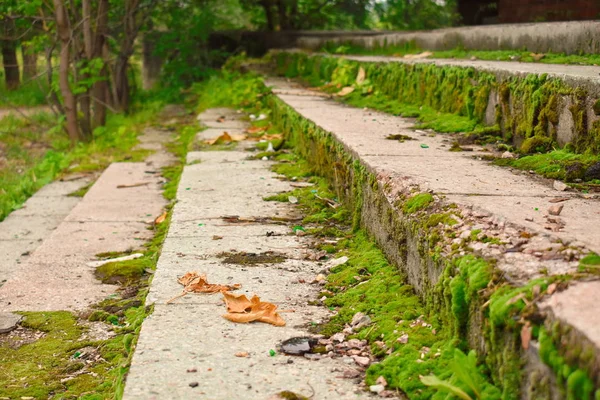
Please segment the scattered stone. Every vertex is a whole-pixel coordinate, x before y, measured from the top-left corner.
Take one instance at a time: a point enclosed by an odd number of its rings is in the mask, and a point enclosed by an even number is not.
[[[11,331],[16,328],[22,319],[22,316],[8,312],[0,312],[0,333],[6,333]]]
[[[339,342],[343,342],[345,339],[345,335],[343,332],[339,332],[331,336],[331,340],[335,342],[335,341]]]
[[[361,372],[357,370],[352,369],[350,370],[345,370],[343,373],[343,378],[350,379],[358,378],[361,374]]]
[[[515,155],[512,153],[508,151],[505,151],[501,156],[502,159],[510,159],[515,158]]]
[[[586,169],[585,173],[585,177],[587,180],[600,179],[600,162],[596,162]]]
[[[349,259],[347,256],[342,256],[344,257],[337,258],[330,261],[326,266],[329,269],[345,264]]]
[[[198,387],[199,385],[199,383],[197,382],[193,382],[189,383],[189,386],[193,388]]]
[[[403,344],[407,344],[408,342],[409,337],[408,334],[403,334],[396,340],[400,343]]]
[[[235,353],[235,356],[238,357],[244,358],[249,356],[249,353],[244,351],[243,352],[239,352]]]
[[[381,385],[385,387],[389,384],[388,383],[386,379],[382,376],[379,376],[376,381],[376,384]]]
[[[378,394],[385,390],[385,387],[382,385],[371,385],[369,388],[370,391]]]
[[[568,185],[567,185],[563,182],[556,180],[555,180],[553,184],[554,189],[560,191],[564,191],[568,189]]]
[[[303,355],[312,351],[312,350],[318,341],[316,339],[308,337],[293,337],[282,342],[280,347],[282,352],[289,355]]]
[[[190,368],[189,370],[188,368],[186,372],[190,373],[194,373],[197,372],[197,368]]]
[[[356,356],[352,356],[352,358],[356,364],[363,367],[367,367],[369,366],[371,361],[370,360],[368,357],[359,356],[355,355]]]
[[[371,318],[367,315],[361,312],[359,312],[354,315],[350,324],[353,329],[354,330],[358,330],[362,328],[371,324]]]
[[[548,207],[548,212],[550,215],[557,216],[562,212],[563,206],[562,204],[558,205],[554,205],[549,208]]]

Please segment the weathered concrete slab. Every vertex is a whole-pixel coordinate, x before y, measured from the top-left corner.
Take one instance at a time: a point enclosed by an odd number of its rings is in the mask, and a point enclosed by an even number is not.
[[[329,132],[376,175],[390,177],[398,188],[415,185],[423,189],[446,195],[453,200],[468,206],[481,208],[491,215],[495,215],[499,211],[506,222],[522,226],[532,214],[538,215],[532,223],[526,224],[529,228],[544,235],[550,233],[544,228],[545,222],[539,216],[543,215],[548,206],[548,198],[561,197],[566,193],[553,189],[551,181],[534,179],[526,174],[513,172],[509,169],[498,167],[474,158],[470,152],[449,152],[444,135],[421,136],[409,128],[411,123],[402,118],[369,110],[353,108],[332,101],[322,102],[319,108],[296,107],[295,99],[290,95],[295,89],[283,79],[270,79],[267,83],[288,93],[286,102],[304,117]],[[584,242],[592,251],[600,252],[600,224],[593,221],[600,221],[597,199],[570,199],[561,217],[567,225],[559,232],[551,232],[552,236],[568,241]],[[393,142],[384,138],[391,133],[418,137],[416,141]],[[297,96],[298,101],[305,102],[304,96]],[[422,148],[419,144],[426,144],[430,148]]]
[[[319,286],[307,284],[324,268],[320,263],[301,260],[306,244],[303,238],[291,235],[288,227],[265,222],[246,224],[228,223],[220,217],[227,215],[254,216],[295,215],[295,206],[288,203],[265,202],[261,198],[269,191],[290,190],[289,183],[277,179],[266,162],[245,160],[245,152],[199,152],[191,156],[201,163],[185,166],[169,232],[163,248],[147,299],[148,304],[155,303],[155,311],[143,324],[124,393],[124,399],[170,399],[200,396],[212,399],[242,398],[247,399],[265,399],[278,392],[288,390],[310,396],[313,388],[317,399],[354,399],[370,396],[365,393],[355,393],[356,388],[351,381],[338,378],[348,366],[339,360],[327,359],[316,362],[301,358],[289,359],[280,355],[271,357],[268,352],[275,349],[278,343],[290,337],[307,335],[304,325],[324,320],[328,312],[327,308],[308,306],[307,301],[317,297]],[[288,324],[283,328],[258,323],[237,325],[222,318],[225,309],[220,295],[190,294],[167,305],[166,301],[183,291],[176,279],[189,271],[206,273],[210,283],[242,283],[241,293],[260,295],[262,300],[274,302],[280,309],[294,311],[281,314]],[[252,264],[230,264],[216,255],[225,251],[257,253],[272,251],[285,255],[287,259],[280,263]],[[235,352],[249,352],[249,357],[236,357]],[[189,386],[198,381],[198,388]],[[192,368],[198,372],[185,372]]]
[[[146,162],[136,163],[114,163],[109,166],[82,199],[57,195],[65,191],[48,189],[41,193],[52,193],[46,197],[33,197],[26,203],[27,207],[15,212],[7,219],[11,234],[23,235],[36,240],[14,240],[10,242],[23,244],[21,253],[30,254],[25,260],[18,258],[4,270],[4,263],[0,269],[0,279],[6,280],[0,288],[0,311],[77,310],[81,310],[113,293],[117,286],[101,284],[95,277],[93,268],[87,267],[86,263],[97,258],[95,254],[112,251],[122,251],[138,248],[153,235],[146,222],[150,222],[161,213],[166,203],[160,191],[163,179],[155,168],[161,165],[149,166]],[[26,218],[34,224],[36,233],[17,228],[19,221],[27,222]],[[158,142],[156,138],[148,138],[140,147]],[[118,188],[119,185],[131,186],[139,183],[148,183],[142,186]],[[57,216],[47,220],[39,219],[39,215]],[[11,260],[19,253],[11,250]],[[170,156],[161,156],[164,161],[169,160]],[[31,244],[44,239],[34,247]],[[66,186],[72,187],[74,183],[68,182]],[[171,134],[164,134],[165,141]],[[12,218],[20,218],[14,224]],[[155,154],[163,154],[162,149]]]
[[[0,223],[0,256],[2,260],[0,264],[0,287],[19,270],[19,264],[25,262],[33,251],[40,246],[43,240],[48,237],[65,218],[75,205],[82,199],[66,195],[86,185],[92,177],[84,177],[73,181],[63,182],[59,181],[51,183],[42,188],[26,201],[23,207],[13,212]]]

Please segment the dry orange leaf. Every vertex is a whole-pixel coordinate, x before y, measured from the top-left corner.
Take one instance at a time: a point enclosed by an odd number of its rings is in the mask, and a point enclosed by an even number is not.
[[[247,128],[246,131],[249,134],[255,134],[263,132],[267,130],[268,128],[268,126],[263,126],[261,127],[255,126],[253,127]]]
[[[154,224],[156,225],[160,224],[165,221],[165,220],[167,216],[167,212],[165,210],[163,213],[154,220]]]
[[[248,137],[245,135],[240,135],[230,134],[227,132],[222,132],[224,133],[216,138],[205,140],[205,144],[206,143],[210,145],[221,144],[227,144],[229,143],[241,141],[246,139]]]
[[[201,293],[212,294],[220,292],[224,292],[241,288],[241,284],[226,285],[214,284],[208,283],[206,275],[195,272],[189,272],[178,279],[178,282],[184,286],[183,293],[167,301],[167,304],[180,297],[184,296],[189,293]]]
[[[353,92],[356,89],[352,86],[348,86],[343,88],[338,92],[335,94],[338,96],[343,97]]]
[[[277,326],[284,326],[285,322],[277,312],[277,306],[271,303],[260,301],[259,297],[255,295],[249,300],[244,294],[236,294],[228,292],[223,292],[224,300],[227,306],[228,313],[222,317],[236,323],[247,323],[255,321],[268,323]]]
[[[521,342],[523,349],[528,350],[532,335],[532,329],[531,325],[529,321],[528,320],[522,328],[520,334],[521,338]]]

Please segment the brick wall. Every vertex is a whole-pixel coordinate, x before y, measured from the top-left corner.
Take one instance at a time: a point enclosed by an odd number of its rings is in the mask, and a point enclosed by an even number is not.
[[[600,19],[600,0],[499,0],[498,10],[499,12],[499,22],[504,23],[536,22],[547,21],[586,20]]]

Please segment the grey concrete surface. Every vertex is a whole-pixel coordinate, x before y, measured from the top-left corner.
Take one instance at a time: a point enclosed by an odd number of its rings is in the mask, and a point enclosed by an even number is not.
[[[449,200],[486,210],[489,214],[498,215],[505,221],[530,228],[543,235],[548,234],[540,218],[551,204],[548,200],[566,195],[571,197],[560,216],[567,224],[561,232],[553,232],[552,236],[568,241],[578,241],[586,244],[590,250],[600,252],[600,209],[598,199],[585,199],[574,194],[555,190],[549,180],[534,179],[527,174],[496,166],[474,158],[472,152],[449,152],[450,142],[447,135],[412,130],[409,120],[374,111],[354,108],[332,101],[315,100],[319,102],[319,108],[306,106],[307,96],[303,95],[295,98],[290,93],[303,90],[281,79],[269,79],[267,83],[275,88],[275,93],[282,89],[286,94],[282,99],[304,117],[330,133],[366,166],[377,175],[396,176],[395,184],[405,187],[416,185],[425,191],[429,190],[446,196]],[[392,141],[385,139],[389,134],[404,134],[417,139],[403,142]],[[420,144],[426,144],[429,148],[422,148]],[[527,220],[534,217],[533,223]]]
[[[27,200],[21,208],[13,212],[0,223],[0,284],[0,288],[17,271],[19,265],[27,260],[32,252],[42,244],[43,240],[51,234],[67,216],[72,209],[80,202],[80,198],[66,196],[89,183],[91,176],[80,179],[65,182],[57,181],[46,185]]]
[[[571,260],[567,254],[586,254],[591,251],[600,252],[600,199],[596,196],[555,190],[552,181],[534,177],[530,174],[495,166],[476,158],[478,152],[449,152],[449,136],[411,130],[409,120],[365,109],[352,108],[333,101],[314,97],[317,107],[308,103],[307,91],[281,79],[270,79],[266,82],[274,88],[275,95],[280,91],[284,93],[280,98],[302,116],[328,132],[371,172],[377,176],[380,188],[384,188],[388,200],[392,205],[398,198],[398,194],[409,194],[414,191],[429,191],[444,201],[456,204],[462,218],[472,218],[471,222],[461,222],[463,226],[458,233],[468,235],[476,229],[499,234],[500,240],[510,243],[507,247],[493,246],[482,243],[470,243],[471,251],[488,259],[495,259],[506,279],[516,284],[522,284],[546,274],[557,275],[577,272],[578,260]],[[600,350],[600,315],[597,311],[599,285],[597,281],[577,284],[560,293],[550,296],[546,310],[550,316],[573,328],[580,339],[590,343],[596,356]],[[566,225],[558,231],[548,230],[548,209],[552,204],[550,200],[559,197],[567,197],[559,219]],[[401,142],[387,140],[386,136],[393,133],[411,136],[417,140]],[[421,255],[412,259],[416,262],[416,270],[422,270]],[[533,238],[520,242],[520,232],[527,232]],[[412,268],[407,264],[410,280]],[[508,248],[517,246],[517,251]],[[410,253],[407,263],[411,262]]]
[[[326,308],[306,304],[317,297],[319,286],[301,282],[310,282],[324,267],[320,263],[302,260],[307,243],[291,233],[288,227],[267,222],[245,224],[225,222],[221,217],[231,215],[248,217],[296,216],[295,205],[262,201],[265,194],[290,189],[289,183],[277,179],[268,162],[246,160],[247,152],[213,152],[192,152],[187,159],[201,161],[184,168],[171,223],[146,302],[155,305],[154,313],[144,321],[125,387],[124,399],[178,399],[199,397],[209,399],[266,399],[278,392],[288,390],[309,396],[314,389],[314,399],[352,399],[370,397],[365,393],[358,392],[353,382],[339,378],[343,371],[354,367],[329,358],[313,361],[301,357],[269,356],[270,350],[275,350],[278,343],[293,336],[307,336],[307,324],[321,321],[329,314]],[[287,323],[284,328],[260,323],[236,324],[221,318],[225,311],[221,295],[189,294],[169,304],[165,302],[183,291],[176,279],[189,271],[196,271],[207,274],[209,282],[225,284],[242,283],[239,293],[256,294],[263,300],[277,304],[280,310],[292,311],[281,314]],[[224,251],[253,252],[275,251],[288,257],[283,263],[255,264],[227,264],[219,254]],[[236,352],[249,352],[248,357],[235,357]],[[209,111],[209,118],[224,111]],[[199,387],[189,386],[198,381]],[[269,231],[277,235],[266,236]]]
[[[344,32],[330,32],[326,34],[318,32],[300,32],[294,37],[296,46],[313,50],[319,50],[328,42],[343,44],[348,43],[367,48],[390,46],[401,46],[410,44],[426,50],[450,50],[458,47],[470,50],[526,50],[539,53],[550,52],[571,54],[588,53],[597,53],[600,49],[600,21],[567,21],[563,22],[550,22],[473,26],[441,29],[428,31],[400,32],[382,32],[378,34],[373,32],[358,33]]]
[[[508,61],[494,61],[478,60],[456,59],[437,59],[433,58],[415,59],[407,59],[396,57],[385,56],[355,55],[334,55],[328,54],[328,56],[342,58],[364,62],[417,64],[422,63],[433,64],[441,66],[447,66],[470,67],[496,75],[499,79],[503,80],[515,76],[525,76],[531,74],[541,75],[546,74],[550,77],[558,78],[564,81],[568,86],[585,88],[592,97],[596,97],[600,96],[600,81],[599,68],[596,66],[532,63]]]
[[[140,147],[156,151],[157,157],[154,161],[131,163],[112,163],[102,174],[82,199],[64,196],[66,192],[74,188],[75,182],[56,182],[44,188],[29,200],[24,208],[13,213],[0,225],[8,229],[0,229],[0,251],[10,251],[13,259],[19,253],[9,246],[3,246],[4,238],[10,239],[9,243],[28,244],[22,252],[30,255],[4,267],[0,267],[1,278],[5,280],[0,289],[0,311],[82,310],[115,292],[116,286],[103,284],[94,277],[94,269],[87,266],[88,262],[95,260],[98,253],[140,248],[154,234],[146,227],[161,213],[166,203],[161,191],[163,180],[158,169],[173,158],[155,144],[168,141],[171,135],[168,131],[162,131],[162,137],[153,132],[147,137],[142,134]],[[119,185],[134,185],[139,183],[148,183],[143,186],[118,188]]]

